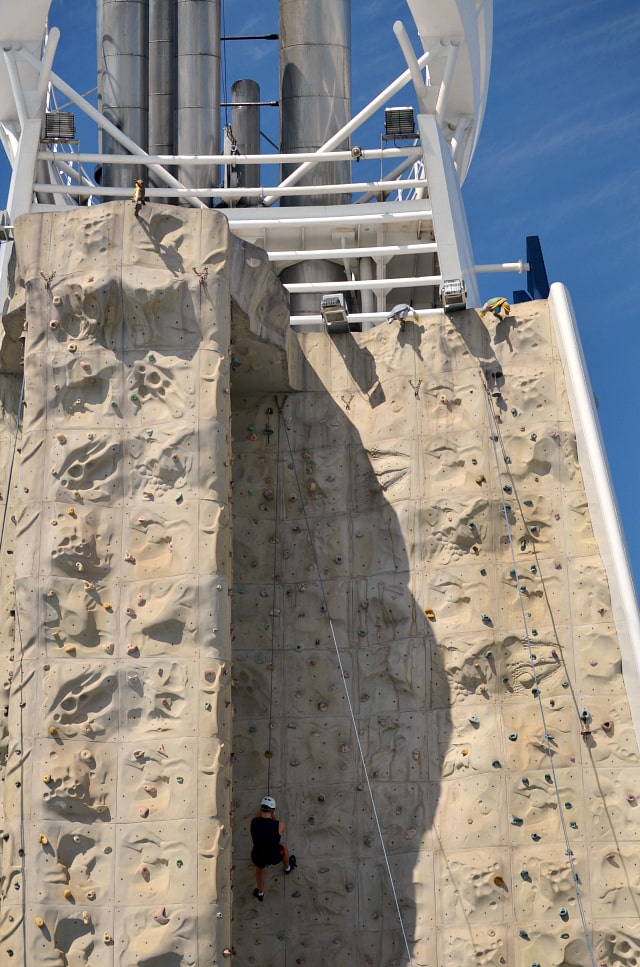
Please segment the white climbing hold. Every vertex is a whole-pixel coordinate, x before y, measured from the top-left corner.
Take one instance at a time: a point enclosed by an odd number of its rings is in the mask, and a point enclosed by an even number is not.
[[[169,923],[170,919],[166,914],[166,909],[164,906],[160,906],[154,911],[153,915],[153,919],[158,923],[163,925]]]

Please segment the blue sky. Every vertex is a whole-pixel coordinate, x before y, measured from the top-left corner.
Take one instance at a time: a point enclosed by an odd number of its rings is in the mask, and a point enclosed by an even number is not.
[[[463,191],[477,263],[510,261],[524,256],[525,235],[540,235],[550,281],[563,281],[570,289],[578,320],[636,580],[640,580],[640,528],[635,501],[640,462],[640,433],[635,420],[640,348],[637,284],[640,256],[640,67],[640,4],[635,0],[541,0],[525,5],[509,0],[494,0],[494,51],[488,106],[481,138]],[[404,0],[353,0],[353,109],[354,113],[397,75],[403,65],[392,30],[393,20],[402,18],[412,37],[411,22]],[[95,5],[92,0],[52,0],[50,21],[63,31],[54,69],[82,93],[95,85]],[[226,43],[226,88],[240,77],[252,77],[260,82],[263,100],[277,99],[277,42]],[[225,0],[223,33],[277,33],[277,0]],[[522,287],[520,278],[503,277],[482,280],[483,298]],[[266,108],[263,113],[263,130],[277,141],[277,111]],[[365,146],[379,144],[379,121],[356,139]],[[96,147],[92,133],[81,127],[81,149]],[[6,189],[7,165],[0,161],[0,192]],[[396,103],[409,101],[408,87]]]

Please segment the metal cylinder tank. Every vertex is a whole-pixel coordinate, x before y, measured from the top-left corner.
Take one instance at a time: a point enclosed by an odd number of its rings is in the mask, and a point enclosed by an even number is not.
[[[210,155],[219,153],[220,52],[220,0],[177,0],[177,92],[175,104],[176,153],[187,155]],[[186,187],[211,187],[218,184],[217,167],[184,167],[179,168],[177,176]]]
[[[149,124],[148,145],[150,154],[172,154],[174,145],[174,91],[176,86],[174,41],[176,32],[174,0],[149,0]]]
[[[279,15],[280,48],[281,148],[283,152],[314,151],[349,120],[351,111],[350,44],[350,0],[280,0]],[[321,185],[348,181],[350,176],[350,162],[324,162],[314,167],[301,183]],[[325,196],[310,198],[299,197],[286,199],[280,204],[320,204],[341,203],[345,196]],[[282,174],[285,178],[294,166],[284,166]],[[342,147],[349,147],[347,139]]]
[[[103,114],[142,148],[146,150],[148,138],[148,0],[98,0],[98,105]],[[104,165],[101,178],[103,186],[114,187],[133,186],[136,177],[146,177],[145,171],[138,166]],[[102,153],[124,153],[122,147],[102,130],[99,143]]]
[[[231,128],[238,154],[258,154],[260,149],[260,108],[258,104],[260,100],[260,87],[254,80],[242,79],[233,83],[231,92],[232,104]],[[260,168],[256,165],[238,165],[233,166],[234,183],[239,187],[258,187],[260,183]],[[244,203],[248,205],[258,205],[258,198],[248,198]]]

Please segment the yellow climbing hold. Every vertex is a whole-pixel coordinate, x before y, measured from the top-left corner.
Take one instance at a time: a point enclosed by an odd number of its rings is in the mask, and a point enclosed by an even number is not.
[[[425,614],[428,619],[433,621],[436,617],[435,613],[433,609],[429,608],[425,610]]]
[[[64,898],[67,900],[71,900],[73,899],[73,895],[72,891],[68,888],[66,888],[63,893]]]
[[[464,756],[468,756],[470,750],[467,748],[463,748],[461,751],[461,755]]]
[[[495,875],[493,878],[493,882],[497,887],[501,887],[504,886],[504,881],[503,877],[499,875]]]
[[[48,845],[48,839],[46,835],[40,833],[39,838],[39,843],[44,846]]]
[[[68,644],[64,646],[64,652],[70,655],[75,655],[76,653],[76,646],[72,644]]]
[[[264,756],[265,758],[269,759],[273,758],[273,754],[270,750],[266,750],[268,751],[265,751]]]
[[[54,736],[58,735],[58,730],[55,726],[51,726],[49,729],[49,735]]]
[[[53,780],[51,775],[49,774],[45,774],[42,781],[46,784],[50,784]]]
[[[73,517],[77,516],[76,515],[75,508],[71,507],[67,509],[67,515]]]
[[[44,920],[40,917],[36,917],[35,919],[35,923],[38,928],[43,928],[44,926]]]

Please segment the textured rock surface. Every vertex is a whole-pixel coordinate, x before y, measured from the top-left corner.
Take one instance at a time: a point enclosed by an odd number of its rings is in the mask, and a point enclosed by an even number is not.
[[[26,321],[25,410],[19,465],[8,482],[20,377],[3,376],[1,495],[9,503],[3,540],[1,653],[9,714],[4,720],[4,810],[0,930],[1,962],[72,967],[207,967],[235,949],[237,965],[405,965],[408,959],[367,784],[369,779],[414,965],[582,965],[590,962],[578,897],[597,964],[632,965],[640,952],[638,863],[640,768],[606,578],[591,525],[562,369],[546,303],[532,303],[500,323],[472,312],[333,338],[314,333],[289,340],[285,299],[262,254],[230,237],[221,215],[148,205],[137,222],[126,204],[55,215],[28,216],[19,227],[20,264],[1,357],[8,372],[19,371]],[[264,904],[254,901],[248,820],[269,786],[300,864],[291,876],[269,869]]]

